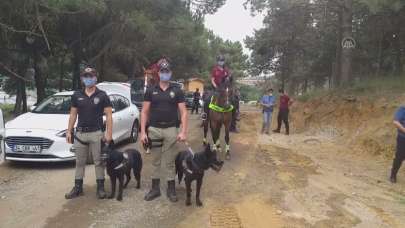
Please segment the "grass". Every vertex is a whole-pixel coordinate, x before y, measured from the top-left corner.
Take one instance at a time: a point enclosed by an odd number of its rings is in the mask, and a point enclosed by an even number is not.
[[[6,121],[11,120],[13,116],[14,104],[0,104],[0,109],[2,110],[5,122]]]
[[[377,77],[366,79],[361,79],[354,82],[354,83],[343,88],[329,90],[325,89],[316,89],[303,94],[296,99],[304,102],[309,100],[313,98],[323,96],[329,94],[335,94],[356,95],[360,96],[365,95],[369,96],[394,95],[401,94],[405,93],[405,76],[387,76],[383,77]]]

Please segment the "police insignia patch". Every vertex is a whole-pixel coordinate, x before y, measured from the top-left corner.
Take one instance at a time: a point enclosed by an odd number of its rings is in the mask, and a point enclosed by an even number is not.
[[[175,97],[175,94],[172,90],[170,93],[170,97],[173,98]]]
[[[95,102],[93,103],[97,105],[100,101],[100,100],[97,96],[96,98],[94,98],[93,102]]]

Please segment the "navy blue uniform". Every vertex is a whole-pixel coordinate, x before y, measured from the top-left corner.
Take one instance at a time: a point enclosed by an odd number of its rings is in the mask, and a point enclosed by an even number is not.
[[[405,133],[398,129],[397,142],[395,158],[394,159],[391,174],[391,182],[393,178],[395,183],[396,180],[396,175],[400,168],[402,163],[405,159]],[[404,106],[399,108],[395,115],[394,120],[399,122],[402,126],[405,126],[405,108]]]

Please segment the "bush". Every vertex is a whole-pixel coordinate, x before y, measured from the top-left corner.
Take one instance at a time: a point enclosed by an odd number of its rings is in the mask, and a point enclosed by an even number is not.
[[[4,117],[5,121],[7,121],[11,119],[13,115],[14,105],[15,104],[0,104],[0,109],[2,110]]]
[[[352,84],[343,88],[331,89],[332,90],[324,89],[315,89],[311,91],[305,93],[297,98],[300,101],[304,102],[316,97],[323,96],[327,94],[339,93],[340,94],[369,95],[367,96],[375,95],[379,96],[384,95],[403,93],[405,92],[405,76],[380,76],[382,77],[377,77],[357,80]]]

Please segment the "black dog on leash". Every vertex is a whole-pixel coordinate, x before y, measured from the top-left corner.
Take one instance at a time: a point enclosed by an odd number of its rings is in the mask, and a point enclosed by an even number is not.
[[[186,203],[187,207],[191,205],[191,185],[192,181],[197,180],[196,199],[196,203],[198,207],[203,205],[200,199],[200,192],[203,180],[204,175],[204,171],[210,168],[218,172],[219,172],[223,165],[223,162],[219,161],[217,157],[216,151],[212,151],[209,143],[205,148],[205,150],[197,153],[193,155],[191,151],[186,151],[180,152],[177,156],[175,161],[176,171],[180,184],[183,178],[183,174],[185,174],[185,180],[187,196]]]
[[[122,202],[123,194],[123,188],[126,188],[131,179],[131,168],[133,171],[133,173],[137,182],[136,188],[139,189],[140,187],[141,176],[142,164],[142,158],[140,152],[134,149],[128,149],[123,153],[118,151],[113,148],[113,145],[106,145],[103,150],[106,155],[106,165],[107,173],[110,177],[111,185],[111,193],[108,198],[111,199],[115,197],[116,187],[116,181],[118,178],[119,186],[117,200]],[[126,180],[124,185],[124,176],[126,176]]]

